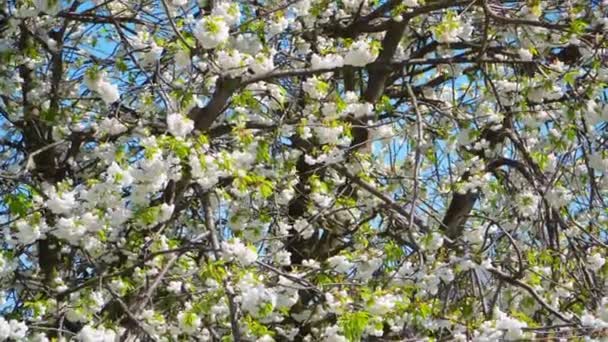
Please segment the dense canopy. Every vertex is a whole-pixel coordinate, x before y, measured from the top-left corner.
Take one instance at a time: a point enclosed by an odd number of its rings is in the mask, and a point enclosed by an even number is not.
[[[204,0],[0,0],[0,341],[333,341],[481,341],[565,338],[601,339],[608,336],[608,96],[608,1],[586,0],[252,0],[236,1]]]

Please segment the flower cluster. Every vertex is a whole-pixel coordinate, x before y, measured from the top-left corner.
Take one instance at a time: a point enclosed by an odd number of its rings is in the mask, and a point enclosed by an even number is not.
[[[96,73],[95,71],[91,71],[86,74],[84,80],[85,83],[89,89],[99,94],[99,95],[106,104],[111,104],[119,100],[120,96],[118,89],[116,86],[110,83],[105,79],[105,75],[102,73]]]

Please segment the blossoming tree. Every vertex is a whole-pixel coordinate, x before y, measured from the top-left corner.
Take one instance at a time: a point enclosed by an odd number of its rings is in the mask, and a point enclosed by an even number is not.
[[[0,8],[0,240],[0,340],[63,341],[336,341],[475,340],[606,337],[608,329],[608,197],[608,100],[605,90],[608,79],[608,5],[605,1],[499,0],[269,0],[265,1],[119,0],[2,0]]]

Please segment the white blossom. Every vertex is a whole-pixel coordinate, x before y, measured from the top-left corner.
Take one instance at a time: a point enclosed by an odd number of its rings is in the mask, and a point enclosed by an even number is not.
[[[320,144],[333,144],[337,143],[338,139],[343,131],[343,126],[332,127],[320,126],[316,126],[313,130],[317,139],[318,139]]]
[[[527,49],[521,48],[523,49],[519,49],[518,53],[521,60],[526,61],[532,61],[533,57],[533,54],[529,51],[531,50]]]
[[[499,311],[498,316],[496,322],[496,328],[502,330],[506,330],[505,339],[510,340],[514,340],[523,338],[524,334],[522,328],[528,327],[526,323],[509,316],[504,313]]]
[[[23,220],[21,220],[16,224],[17,232],[15,236],[19,244],[27,245],[32,243],[39,239],[41,236],[40,226],[31,224]]]
[[[255,281],[250,272],[239,282],[238,287],[241,293],[238,300],[241,302],[241,306],[244,311],[256,316],[260,315],[264,305],[270,306],[270,308],[274,308],[276,305],[277,296],[273,291],[260,284]]]
[[[183,49],[179,49],[175,54],[175,65],[180,69],[185,69],[191,66],[191,62],[192,64],[190,54],[189,52]]]
[[[359,67],[361,67],[373,62],[376,58],[378,54],[377,52],[374,52],[369,42],[362,40],[358,40],[353,43],[350,47],[344,59],[344,64]]]
[[[58,193],[53,189],[49,194],[49,199],[47,200],[46,205],[54,214],[66,214],[70,213],[73,208],[77,205],[74,192],[64,192]]]
[[[323,334],[323,341],[326,342],[347,342],[347,340],[344,336],[339,333],[339,328],[337,325],[333,325],[326,328]]]
[[[314,234],[315,230],[311,224],[309,224],[306,220],[302,219],[297,219],[294,223],[293,228],[305,239],[309,239]]]
[[[116,118],[109,118],[105,117],[99,124],[98,133],[102,134],[107,134],[111,136],[119,135],[127,131],[129,129]]]
[[[275,20],[269,22],[267,26],[267,33],[269,37],[272,37],[283,32],[289,25],[289,23],[287,19],[283,16],[278,16],[280,17],[275,18]]]
[[[371,314],[381,316],[386,314],[390,312],[396,305],[398,300],[397,296],[390,294],[389,294],[373,298],[372,305],[368,309]]]
[[[275,255],[275,259],[278,264],[284,266],[290,265],[291,263],[291,253],[288,251],[282,250],[284,251],[280,251]]]
[[[538,204],[540,200],[539,196],[536,195],[529,191],[525,191],[517,195],[517,209],[523,216],[528,217],[533,216],[537,211]]]
[[[602,172],[607,173],[608,169],[608,159],[603,158],[602,154],[600,153],[594,153],[590,155],[589,154],[588,160],[589,158],[589,163],[590,167],[600,172]]]
[[[116,338],[116,334],[113,330],[101,328],[95,328],[89,325],[85,325],[76,336],[77,340],[81,342],[114,342]]]
[[[177,316],[178,323],[181,331],[189,335],[193,334],[198,330],[201,325],[202,321],[200,317],[193,312],[189,311],[181,311]]]
[[[326,83],[314,76],[309,78],[303,83],[302,88],[311,98],[316,99],[320,99],[326,96],[327,88]]]
[[[270,57],[265,54],[259,53],[261,54],[256,55],[251,64],[250,67],[255,74],[265,74],[271,72],[275,67],[273,62],[272,57]]]
[[[117,101],[120,97],[120,95],[117,86],[110,83],[105,79],[105,73],[100,73],[92,76],[88,74],[85,76],[84,81],[88,88],[98,93],[102,99],[106,104],[111,104]]]
[[[604,257],[603,257],[598,253],[594,253],[587,259],[588,265],[588,266],[592,271],[596,271],[600,269],[604,265],[606,261]]]
[[[120,97],[118,90],[118,88],[114,85],[107,82],[101,82],[98,87],[97,90],[102,99],[106,104],[110,104],[116,102]]]
[[[248,55],[240,53],[238,50],[232,50],[228,51],[222,50],[217,53],[217,58],[222,62],[219,66],[222,73],[234,77],[241,75],[247,71],[247,66],[252,64],[253,59]],[[256,66],[259,67],[258,71],[263,71],[268,65],[263,66]]]
[[[346,257],[341,255],[337,255],[327,259],[327,261],[331,268],[335,269],[336,271],[337,272],[342,273],[346,273],[348,272],[354,267],[354,263],[353,263],[346,258]]]
[[[304,16],[308,15],[311,8],[311,0],[298,0],[293,6],[295,13],[300,16]]]
[[[188,118],[181,114],[177,113],[174,113],[167,116],[167,124],[168,130],[173,136],[178,137],[184,137],[190,133],[194,128],[194,121]]]
[[[335,54],[329,54],[324,56],[320,56],[316,54],[312,54],[311,61],[312,69],[332,69],[341,67],[345,64],[342,56]]]
[[[351,11],[357,11],[362,4],[364,7],[367,2],[367,0],[347,0],[343,1],[344,5],[347,9]]]
[[[221,1],[213,7],[211,15],[223,18],[227,25],[230,26],[237,24],[241,15],[240,9],[238,4],[233,2],[225,1]]]
[[[174,280],[169,282],[169,286],[167,286],[167,290],[174,293],[180,293],[182,290],[182,282],[180,281]]]
[[[229,36],[229,26],[223,17],[217,16],[206,16],[197,23],[194,31],[194,35],[201,43],[205,49],[213,49],[217,47],[228,40]]]
[[[229,242],[222,242],[222,250],[225,257],[230,260],[234,258],[242,265],[246,266],[251,264],[257,260],[258,256],[257,252],[248,246],[244,244],[237,238],[236,238]]]
[[[176,205],[172,204],[163,203],[160,207],[160,211],[159,218],[158,217],[159,222],[164,222],[170,219],[174,211],[175,206]]]

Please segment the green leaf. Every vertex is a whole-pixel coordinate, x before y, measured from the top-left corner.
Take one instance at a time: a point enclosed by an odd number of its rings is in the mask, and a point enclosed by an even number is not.
[[[259,108],[259,103],[256,99],[252,91],[248,90],[243,90],[242,92],[234,96],[233,100],[232,101],[235,106],[238,106],[253,109]]]
[[[197,139],[197,141],[201,146],[203,145],[207,145],[209,144],[209,140],[207,136],[204,134],[200,134]]]
[[[148,208],[143,209],[136,215],[141,223],[147,226],[157,223],[157,219],[160,213],[160,207],[150,207]]]
[[[580,18],[575,20],[570,23],[570,29],[572,33],[576,34],[580,34],[584,33],[586,29],[589,24],[584,20],[584,19]]]
[[[542,279],[539,275],[535,273],[532,273],[528,275],[529,280],[529,284],[533,286],[540,285],[542,281]]]
[[[11,213],[18,216],[25,216],[30,208],[33,206],[29,198],[24,194],[10,194],[5,196],[4,200],[7,204]]]
[[[263,304],[260,308],[258,312],[260,317],[265,317],[272,313],[274,307],[272,303],[268,302],[268,303]]]
[[[378,108],[378,112],[383,112],[390,113],[394,111],[394,107],[392,103],[391,102],[390,97],[383,95],[380,100]]]
[[[572,87],[574,87],[576,82],[577,74],[578,76],[578,71],[571,71],[567,73],[566,73],[563,78],[566,83]]]
[[[59,115],[59,112],[49,109],[47,110],[43,110],[40,115],[42,120],[50,123],[54,123]]]
[[[127,64],[125,62],[122,58],[117,58],[116,61],[116,67],[119,71],[124,72],[128,70]]]
[[[101,230],[97,232],[98,238],[101,242],[106,242],[107,240],[107,235],[105,231],[106,230]]]
[[[351,342],[356,342],[360,341],[363,333],[369,322],[370,314],[364,311],[361,311],[344,314],[339,320],[339,323],[342,329],[347,340]]]
[[[543,170],[547,167],[549,160],[548,156],[544,153],[539,151],[531,152],[531,156],[533,160],[537,163],[539,167]]]
[[[404,253],[400,246],[395,243],[394,241],[390,241],[384,248],[386,255],[388,261],[395,261],[400,260],[400,259],[404,254]]]
[[[260,323],[250,316],[249,315],[245,317],[245,322],[247,325],[250,331],[254,336],[258,337],[262,337],[267,335],[272,336],[275,334],[273,331],[269,330],[267,326],[263,324]]]
[[[530,317],[524,313],[520,311],[514,310],[511,311],[511,316],[515,318],[528,324],[529,327],[534,328],[534,327],[538,327],[538,325],[533,318]]]
[[[164,147],[169,149],[174,152],[177,157],[181,159],[186,159],[190,154],[190,149],[183,140],[177,139],[171,136],[167,136],[160,141],[160,144]]]
[[[265,198],[267,198],[271,196],[273,192],[273,186],[271,182],[267,180],[263,180],[265,181],[261,181],[259,187],[261,195]]]
[[[419,316],[424,319],[428,318],[432,313],[432,309],[430,305],[428,303],[424,302],[421,302],[417,304],[418,312]]]
[[[263,198],[267,198],[271,196],[272,194],[272,187],[270,186],[265,185],[267,184],[264,184],[260,185],[260,191],[263,197]]]
[[[257,147],[257,150],[256,161],[260,163],[265,162],[270,162],[271,158],[269,144],[265,141],[261,141]]]
[[[222,260],[212,262],[208,263],[203,269],[200,275],[202,279],[210,278],[215,280],[221,283],[223,279],[224,279],[226,275],[226,271],[223,266],[224,266],[224,261]]]
[[[575,126],[571,125],[565,130],[565,134],[566,138],[570,141],[574,141],[574,140],[576,137],[577,129]]]

